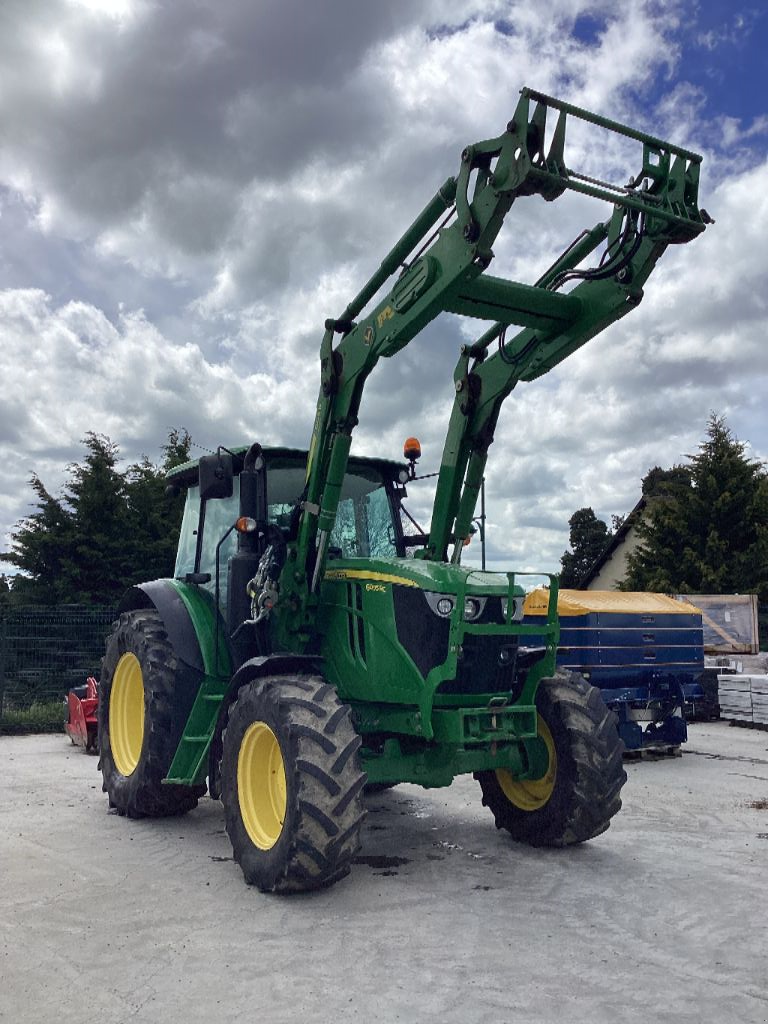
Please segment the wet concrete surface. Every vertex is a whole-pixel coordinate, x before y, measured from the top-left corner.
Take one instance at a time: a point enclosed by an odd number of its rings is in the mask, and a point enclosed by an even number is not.
[[[607,834],[576,849],[541,851],[517,845],[495,827],[472,778],[458,779],[449,789],[428,791],[407,785],[370,796],[362,848],[349,878],[321,893],[288,898],[268,896],[246,887],[231,854],[220,805],[207,798],[186,818],[133,822],[108,813],[95,761],[60,736],[0,738],[4,770],[0,801],[0,1021],[18,1024],[68,1021],[131,1024],[255,1021],[282,1022],[590,1022],[764,1022],[768,1020],[768,732],[731,728],[720,722],[696,725],[680,759],[628,763],[623,809]]]

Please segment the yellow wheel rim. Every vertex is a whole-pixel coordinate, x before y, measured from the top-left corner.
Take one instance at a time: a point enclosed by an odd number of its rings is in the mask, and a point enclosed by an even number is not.
[[[538,715],[538,731],[547,748],[549,757],[547,771],[540,779],[516,780],[507,769],[496,770],[496,776],[503,793],[512,804],[523,811],[531,812],[541,809],[550,798],[554,789],[557,772],[557,758],[555,746],[550,730],[542,717]]]
[[[283,757],[277,738],[272,730],[263,722],[255,722],[249,726],[244,735],[239,749],[237,769],[238,799],[242,821],[251,840],[260,850],[269,850],[277,843],[282,831],[287,806],[286,779]]]
[[[126,777],[131,775],[139,764],[144,738],[144,689],[141,665],[133,653],[125,653],[119,660],[113,677],[109,707],[109,730],[111,751],[116,766],[120,774]]]

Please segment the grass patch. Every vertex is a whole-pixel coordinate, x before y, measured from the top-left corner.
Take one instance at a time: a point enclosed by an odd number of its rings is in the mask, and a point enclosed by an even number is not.
[[[63,732],[63,727],[66,711],[62,701],[48,701],[31,704],[28,708],[9,708],[5,709],[0,720],[0,735],[13,735]]]

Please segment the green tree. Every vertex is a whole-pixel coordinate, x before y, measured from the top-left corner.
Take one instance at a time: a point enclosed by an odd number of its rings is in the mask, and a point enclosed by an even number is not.
[[[723,418],[712,413],[708,425],[706,437],[687,467],[676,467],[649,503],[645,519],[637,528],[642,546],[629,557],[629,569],[624,589],[690,593],[759,593],[762,601],[768,600],[768,475],[762,463],[746,456],[746,445],[733,435]]]
[[[642,482],[642,493],[644,497],[649,498],[673,494],[674,496],[678,487],[689,487],[691,482],[691,474],[690,467],[682,465],[675,465],[671,469],[665,470],[657,466],[648,471]]]
[[[572,550],[564,552],[561,561],[561,572],[560,585],[565,588],[578,588],[592,565],[602,552],[612,535],[604,521],[597,518],[591,507],[585,507],[576,511],[569,519],[570,534],[569,539]]]
[[[173,575],[178,537],[185,496],[166,494],[165,476],[173,468],[190,459],[191,438],[186,431],[172,431],[166,444],[162,446],[163,459],[159,465],[153,464],[145,454],[138,463],[130,466],[125,474],[125,498],[131,539],[128,545],[130,566],[129,579],[131,583]]]
[[[29,482],[36,497],[36,511],[19,523],[11,535],[13,551],[2,555],[2,559],[14,565],[21,571],[14,579],[11,595],[14,604],[57,604],[66,601],[64,574],[65,554],[73,542],[74,532],[73,513],[62,500],[51,495],[35,473]]]
[[[20,522],[12,533],[11,551],[0,556],[21,571],[13,580],[10,596],[14,604],[115,604],[127,586],[140,581],[172,574],[184,500],[165,494],[165,475],[171,467],[188,459],[191,440],[186,432],[173,431],[163,447],[163,463],[155,466],[146,456],[126,470],[118,469],[119,449],[108,437],[89,432],[84,439],[85,459],[67,466],[67,480],[60,497],[53,497],[36,474],[30,482],[36,497],[36,511]]]
[[[84,440],[86,454],[83,464],[72,463],[68,468],[69,483],[65,493],[65,501],[73,509],[73,537],[64,558],[64,580],[69,601],[80,604],[112,604],[118,600],[124,588],[124,581],[130,574],[131,525],[126,506],[125,477],[117,468],[119,453],[118,446],[105,436],[89,433]]]

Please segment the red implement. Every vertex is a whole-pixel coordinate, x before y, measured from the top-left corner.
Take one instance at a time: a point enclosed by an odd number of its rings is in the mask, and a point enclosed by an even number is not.
[[[88,677],[85,686],[75,688],[69,691],[67,699],[67,719],[65,723],[65,730],[74,745],[84,746],[86,753],[96,753],[98,749],[98,681],[92,677]]]

